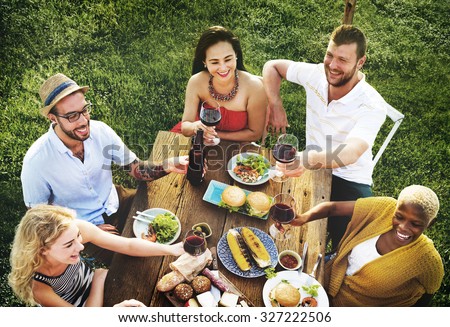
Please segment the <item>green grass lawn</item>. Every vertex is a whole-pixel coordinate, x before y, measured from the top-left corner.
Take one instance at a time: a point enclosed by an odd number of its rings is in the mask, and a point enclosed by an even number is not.
[[[341,23],[344,1],[314,0],[196,1],[184,0],[88,1],[0,0],[0,306],[21,306],[6,283],[9,270],[9,253],[15,227],[25,210],[22,198],[20,179],[22,159],[29,146],[48,129],[49,123],[37,113],[40,106],[38,90],[42,82],[53,73],[61,72],[71,77],[81,85],[91,85],[87,98],[94,104],[93,119],[101,120],[112,126],[139,157],[147,157],[158,130],[168,130],[181,118],[186,84],[190,76],[194,48],[201,32],[211,25],[222,25],[231,29],[241,38],[245,64],[250,72],[260,75],[266,60],[280,58],[321,63],[331,30]],[[450,6],[449,1],[406,0],[362,0],[357,2],[354,24],[365,32],[369,41],[368,59],[364,69],[369,83],[375,87],[386,100],[405,115],[405,119],[374,170],[374,195],[397,196],[400,190],[409,184],[423,184],[435,190],[441,201],[439,220],[427,233],[433,240],[442,257],[447,273],[441,288],[432,301],[434,306],[450,306],[450,237],[448,200],[449,196],[449,123],[450,29],[448,21]],[[291,126],[289,131],[295,133],[304,142],[305,101],[303,88],[283,82],[282,91]],[[114,174],[116,182],[134,185],[128,177],[118,171]],[[378,148],[391,125],[386,122],[376,143]]]

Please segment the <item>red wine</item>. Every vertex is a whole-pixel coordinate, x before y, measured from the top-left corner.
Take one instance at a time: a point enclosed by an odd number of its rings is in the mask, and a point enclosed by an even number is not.
[[[276,203],[278,204],[273,205],[270,210],[270,215],[272,219],[280,223],[285,224],[286,224],[292,221],[295,217],[294,209],[291,207],[285,204],[281,203]]]
[[[296,148],[291,145],[287,144],[277,144],[274,146],[273,153],[273,157],[278,161],[282,163],[289,163],[294,161],[296,156],[297,151]]]
[[[207,247],[205,239],[201,237],[196,235],[192,235],[187,237],[184,243],[184,250],[188,253],[194,256],[196,256],[200,255],[205,252]]]
[[[219,110],[213,109],[206,109],[206,108],[200,111],[200,119],[203,124],[207,126],[214,126],[218,125],[221,119],[221,113]]]

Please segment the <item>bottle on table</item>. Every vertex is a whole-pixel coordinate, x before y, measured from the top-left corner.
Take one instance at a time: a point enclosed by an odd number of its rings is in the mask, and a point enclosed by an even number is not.
[[[203,140],[203,130],[198,130],[195,136],[193,136],[191,148],[189,154],[189,163],[187,173],[187,178],[191,184],[195,186],[199,185],[203,182],[204,178],[204,164],[205,156]]]

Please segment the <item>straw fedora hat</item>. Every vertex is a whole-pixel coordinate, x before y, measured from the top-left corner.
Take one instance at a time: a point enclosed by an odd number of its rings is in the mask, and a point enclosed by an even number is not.
[[[79,90],[85,93],[89,90],[89,86],[84,86],[80,87],[77,83],[63,74],[59,73],[52,76],[44,82],[39,91],[39,94],[44,105],[44,107],[40,109],[40,113],[46,118],[51,109],[62,99],[68,95]]]

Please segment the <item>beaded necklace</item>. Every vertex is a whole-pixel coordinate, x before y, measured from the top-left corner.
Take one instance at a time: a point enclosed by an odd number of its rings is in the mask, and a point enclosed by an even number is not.
[[[213,75],[210,74],[209,83],[209,87],[208,87],[210,95],[217,101],[229,101],[235,97],[239,88],[239,78],[237,68],[235,71],[235,84],[231,91],[227,94],[226,95],[218,93],[214,88],[212,80],[213,80]]]

